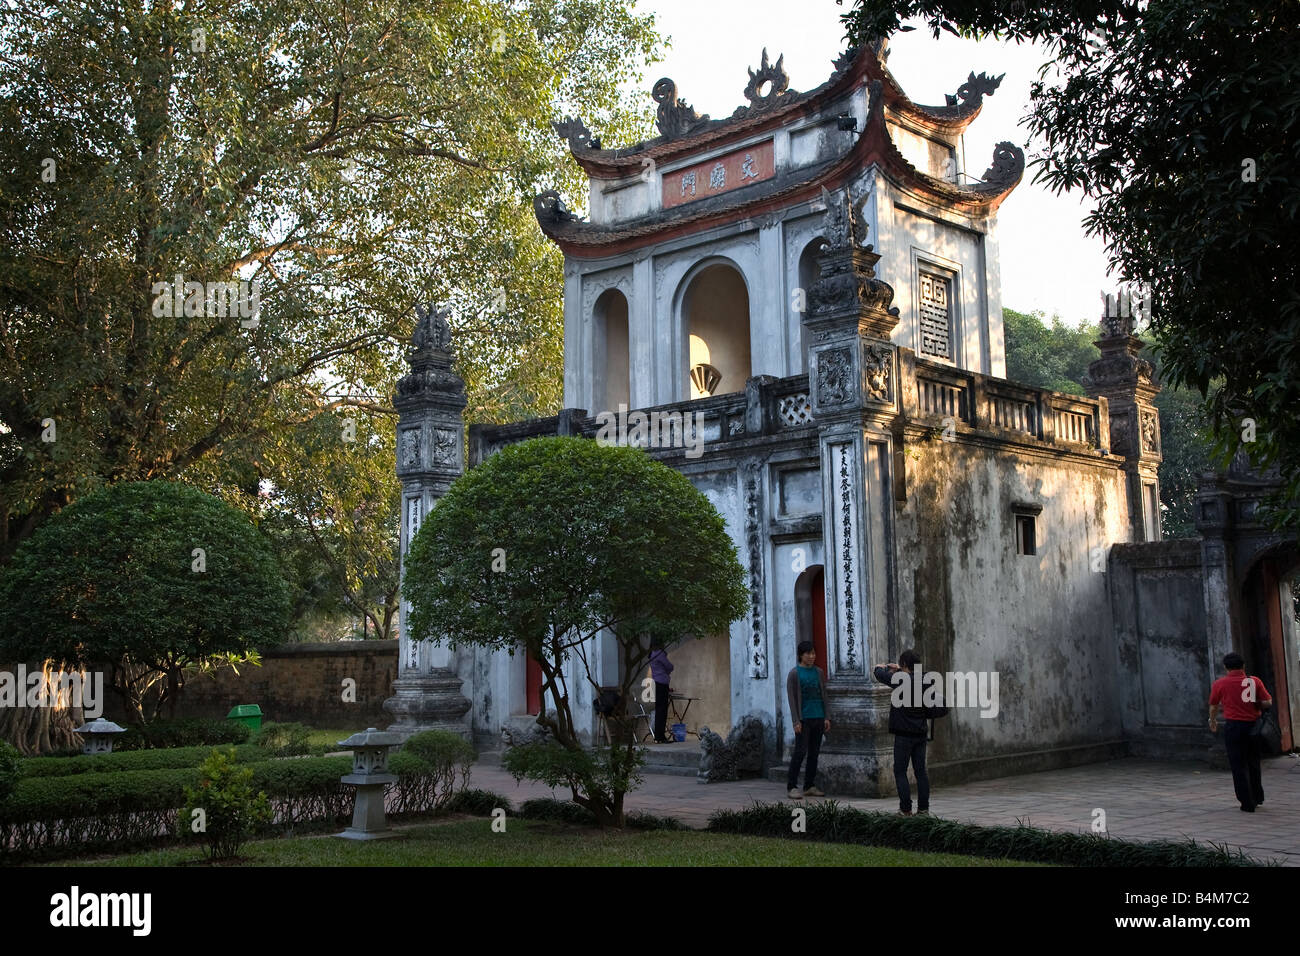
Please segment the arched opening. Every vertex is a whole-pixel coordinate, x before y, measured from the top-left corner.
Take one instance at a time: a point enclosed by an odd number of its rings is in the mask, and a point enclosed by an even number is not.
[[[718,263],[704,267],[690,279],[682,299],[682,314],[687,335],[686,375],[689,386],[687,396],[691,399],[743,391],[751,371],[749,300],[746,284],[739,270],[729,264]]]
[[[796,645],[806,640],[812,640],[817,656],[817,665],[829,674],[829,664],[826,634],[826,613],[824,565],[813,565],[805,569],[795,581]]]
[[[808,299],[811,288],[820,278],[819,254],[824,242],[823,238],[817,237],[810,241],[804,248],[799,257],[798,270],[799,289],[802,293],[798,298],[797,303],[800,307],[797,316],[800,326],[801,359],[800,374],[806,374],[809,369],[808,355],[809,343],[809,335],[803,319],[808,310]]]
[[[620,404],[630,404],[628,302],[622,292],[616,289],[608,289],[597,300],[593,312],[594,346],[594,383],[593,396],[600,410],[617,411]]]

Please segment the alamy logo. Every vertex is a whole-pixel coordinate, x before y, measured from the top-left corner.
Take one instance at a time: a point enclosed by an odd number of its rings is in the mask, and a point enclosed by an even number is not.
[[[595,415],[599,429],[594,439],[601,445],[631,445],[654,448],[686,448],[685,458],[697,459],[703,455],[703,412],[629,412],[627,404],[619,404],[617,413],[605,410]]]
[[[241,327],[257,328],[260,305],[260,280],[218,281],[200,282],[183,280],[183,275],[177,274],[171,283],[159,282],[152,285],[152,312],[155,317],[187,317],[210,316],[222,318],[241,317]]]
[[[998,696],[999,671],[963,672],[925,672],[918,666],[908,681],[908,672],[901,670],[895,671],[891,679],[892,686],[891,703],[896,707],[930,707],[945,706],[958,708],[978,707],[982,718],[996,718],[1000,708]]]
[[[68,893],[56,893],[51,898],[50,925],[56,927],[70,928],[85,927],[130,927],[134,936],[149,936],[151,929],[151,893],[81,893],[78,886],[73,885]]]
[[[103,714],[103,674],[99,672],[69,672],[36,670],[29,674],[25,664],[19,664],[16,672],[0,671],[0,708],[80,708],[87,719],[95,719]]]

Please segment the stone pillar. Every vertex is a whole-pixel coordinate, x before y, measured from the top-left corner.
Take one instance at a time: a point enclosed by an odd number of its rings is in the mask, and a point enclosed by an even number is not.
[[[823,525],[827,580],[828,698],[833,721],[820,764],[830,792],[881,795],[892,791],[892,741],[887,732],[890,688],[872,681],[871,666],[887,659],[893,595],[892,423],[898,414],[898,355],[889,337],[898,321],[898,310],[890,308],[894,290],[875,276],[874,267],[880,256],[861,244],[866,228],[847,193],[831,197],[824,189],[826,246],[820,258],[821,277],[811,288],[804,322],[809,338],[809,379],[813,418],[819,428],[825,509]]]
[[[394,404],[399,413],[396,469],[402,488],[400,543],[402,570],[409,545],[423,518],[464,469],[464,432],[462,411],[466,404],[463,381],[451,371],[450,331],[444,311],[428,307],[416,306],[417,322],[407,359],[411,370],[398,381]],[[413,640],[408,627],[409,606],[402,600],[400,607],[400,641],[398,671],[393,697],[385,701],[384,708],[397,719],[389,729],[405,738],[424,729],[446,729],[468,737],[470,731],[464,719],[471,702],[459,692],[463,683],[455,671],[451,652],[447,648]]]
[[[1102,356],[1090,364],[1087,377],[1087,393],[1094,398],[1103,397],[1108,400],[1109,414],[1110,452],[1125,456],[1131,541],[1137,542],[1161,540],[1158,466],[1162,462],[1159,416],[1152,400],[1160,390],[1151,362],[1138,357],[1144,342],[1133,334],[1131,301],[1122,294],[1118,297],[1107,296],[1102,322],[1102,337],[1095,343]]]

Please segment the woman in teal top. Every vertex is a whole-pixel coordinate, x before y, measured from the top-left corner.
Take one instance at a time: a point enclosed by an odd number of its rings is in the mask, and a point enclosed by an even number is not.
[[[787,677],[787,691],[795,734],[795,746],[787,782],[789,798],[800,799],[804,796],[825,796],[815,785],[818,756],[823,735],[831,726],[826,709],[825,681],[821,670],[816,667],[816,655],[812,641],[803,641],[798,645],[799,665],[791,669]],[[807,759],[804,790],[800,791],[797,786],[799,771],[806,753]]]

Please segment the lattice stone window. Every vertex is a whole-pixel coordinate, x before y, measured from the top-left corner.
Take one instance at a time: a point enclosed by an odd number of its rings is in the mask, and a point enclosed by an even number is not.
[[[808,394],[803,393],[782,397],[778,404],[778,414],[783,424],[787,427],[797,427],[809,423],[812,419],[811,405]]]
[[[919,277],[919,355],[953,361],[951,345],[951,284],[948,278],[921,270]]]

